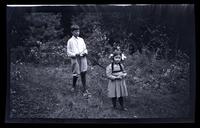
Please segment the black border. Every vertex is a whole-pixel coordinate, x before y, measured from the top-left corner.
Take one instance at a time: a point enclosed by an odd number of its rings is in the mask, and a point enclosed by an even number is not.
[[[111,121],[112,120],[107,119],[97,120],[93,119],[88,121],[83,119],[77,119],[73,120],[69,119],[58,119],[56,120],[48,119],[41,122],[37,121],[42,119],[31,119],[32,123],[26,123],[26,121],[31,121],[28,119],[21,119],[6,121],[4,120],[8,117],[5,118],[6,115],[5,110],[7,110],[6,106],[6,102],[8,102],[6,99],[6,94],[5,90],[9,90],[8,86],[3,86],[3,90],[0,90],[3,104],[0,106],[4,109],[0,109],[3,110],[3,121],[4,127],[6,123],[8,127],[9,126],[12,126],[17,123],[19,125],[17,122],[21,122],[21,124],[25,124],[22,126],[26,126],[31,124],[35,126],[46,124],[51,124],[51,126],[53,126],[61,124],[77,124],[84,123],[82,124],[92,123],[90,124],[103,123],[108,124],[112,123],[117,124],[122,124],[126,123],[130,124],[134,123],[137,127],[138,125],[136,124],[141,124],[143,125],[148,124],[147,127],[151,124],[169,126],[176,124],[182,127],[196,127],[199,122],[197,119],[198,119],[197,114],[195,114],[195,120],[193,123],[193,120],[189,120],[186,122],[181,119],[175,122],[172,121],[175,119],[170,119],[167,121],[164,119],[150,119],[134,120],[136,122],[133,122],[132,118],[131,120],[127,119],[123,120],[124,119],[115,119]],[[161,0],[156,0],[152,1],[148,0],[135,0],[131,1],[123,0],[123,2],[118,2],[108,1],[99,3],[102,4],[130,4],[128,3],[135,4],[133,3],[140,4],[195,4],[195,18],[196,24],[195,22],[196,30],[195,28],[196,34],[196,42],[200,41],[199,40],[197,34],[199,31],[199,21],[197,17],[199,10],[197,6],[197,2],[198,0],[165,0],[167,1]],[[3,9],[2,13],[4,18],[6,19],[6,5],[9,4],[13,4],[17,5],[24,4],[83,4],[83,1],[77,1],[71,0],[67,2],[59,1],[61,0],[56,0],[56,3],[51,1],[46,2],[42,1],[23,1],[18,0],[14,1],[3,1]],[[8,85],[7,80],[10,80],[9,79],[5,74],[9,75],[7,71],[9,71],[9,69],[7,65],[9,61],[7,57],[9,53],[7,44],[3,43],[3,50],[1,50],[3,57],[3,67],[3,77],[2,77],[4,81],[2,85]],[[195,72],[198,67],[196,67],[198,61],[195,60],[199,59],[195,56],[193,56],[191,66],[192,64],[191,68],[193,72],[191,73],[192,83],[193,84],[197,85],[198,82],[195,76],[196,76],[196,72]],[[199,87],[197,86],[191,89],[196,91],[192,92],[197,94],[195,99],[195,95],[193,95],[194,99],[195,102],[196,100],[196,104],[194,105],[196,113],[198,113],[197,107],[198,109],[199,107],[197,103],[198,103],[198,99],[197,95],[198,95]],[[5,43],[6,41],[6,20],[1,20],[3,23],[3,34],[1,34],[4,40]],[[193,53],[196,55],[197,48],[195,45],[193,46],[194,50]],[[90,2],[87,4],[95,4],[98,2],[94,2],[90,3]]]
[[[103,0],[99,1],[92,1],[94,0],[89,1],[75,0],[77,1],[73,0],[69,0],[65,1],[65,0],[48,1],[42,0],[44,1],[40,0],[36,1],[32,0],[33,1],[19,0],[7,0],[7,4],[17,4],[15,3],[20,4],[126,4],[130,3],[135,4],[144,4],[148,3],[155,4],[161,4],[159,3],[164,4],[191,4],[195,2],[197,0],[121,0],[123,1],[117,0],[111,0],[101,1]]]

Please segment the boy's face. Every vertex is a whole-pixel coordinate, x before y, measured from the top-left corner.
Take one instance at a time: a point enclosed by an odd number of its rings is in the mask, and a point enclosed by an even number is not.
[[[119,55],[115,56],[114,55],[114,59],[115,63],[119,63],[121,60],[121,56]]]
[[[72,31],[73,36],[78,37],[80,34],[80,30],[76,30]]]

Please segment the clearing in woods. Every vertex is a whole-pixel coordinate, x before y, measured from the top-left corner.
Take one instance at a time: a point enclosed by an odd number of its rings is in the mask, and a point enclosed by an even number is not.
[[[157,93],[160,91],[156,89],[141,88],[140,82],[132,82],[127,79],[127,85],[129,96],[125,98],[125,104],[128,109],[128,111],[113,110],[112,107],[111,100],[107,96],[107,79],[101,76],[105,75],[105,71],[98,66],[90,67],[89,68],[87,76],[87,81],[89,90],[93,96],[90,98],[84,98],[81,92],[82,86],[80,78],[78,80],[77,91],[73,93],[70,90],[72,82],[71,77],[71,70],[70,65],[60,66],[61,67],[49,66],[35,66],[31,64],[19,64],[17,65],[11,64],[10,91],[10,107],[11,107],[9,116],[12,118],[98,118],[156,118],[185,117],[189,116],[190,106],[188,98],[185,93],[173,93],[169,94],[163,93]],[[180,84],[188,84],[186,81],[182,80]],[[117,105],[119,106],[119,102]]]

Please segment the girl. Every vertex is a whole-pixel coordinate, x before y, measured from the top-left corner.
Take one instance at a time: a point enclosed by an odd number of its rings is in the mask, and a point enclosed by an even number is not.
[[[128,93],[125,81],[125,78],[127,74],[124,69],[123,65],[121,63],[122,58],[121,53],[122,52],[116,51],[113,54],[112,58],[113,62],[108,66],[107,66],[106,70],[106,74],[109,79],[108,88],[108,98],[109,96],[112,100],[113,107],[115,110],[116,106],[117,98],[119,101],[119,103],[121,107],[121,110],[127,110],[124,106],[124,104],[123,97],[128,96]]]

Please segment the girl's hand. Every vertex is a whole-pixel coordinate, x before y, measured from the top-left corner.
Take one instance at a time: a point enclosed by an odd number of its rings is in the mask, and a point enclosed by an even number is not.
[[[122,78],[122,76],[117,76],[115,79],[121,80]]]
[[[124,79],[126,77],[127,73],[123,73],[122,76]]]
[[[119,78],[117,76],[113,76],[111,79],[111,80],[115,80]]]

